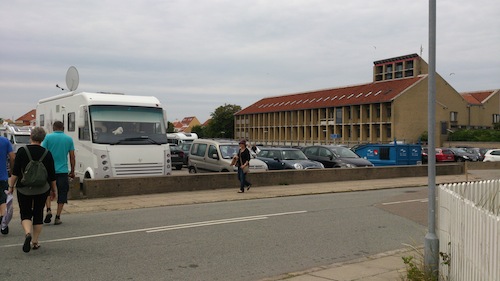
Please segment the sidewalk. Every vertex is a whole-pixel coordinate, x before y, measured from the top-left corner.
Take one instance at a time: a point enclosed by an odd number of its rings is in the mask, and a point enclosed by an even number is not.
[[[401,178],[374,180],[337,182],[274,186],[264,186],[252,187],[249,192],[237,193],[237,181],[234,189],[223,189],[130,196],[113,198],[70,200],[63,210],[65,214],[119,210],[203,203],[291,196],[382,189],[387,189],[405,187],[428,186],[428,177],[413,177],[411,178]],[[275,281],[279,280],[296,281],[352,281],[356,280],[371,281],[401,280],[406,271],[401,256],[417,256],[413,250],[405,249],[393,251],[365,257],[351,261],[314,268],[304,271],[286,274],[279,276],[264,279],[260,281]],[[500,170],[472,170],[466,175],[436,176],[436,184],[495,179],[500,179]]]

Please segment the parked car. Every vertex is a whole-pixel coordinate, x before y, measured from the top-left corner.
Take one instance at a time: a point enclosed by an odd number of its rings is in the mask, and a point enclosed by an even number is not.
[[[323,164],[325,168],[343,168],[366,167],[370,167],[375,166],[368,160],[360,157],[355,153],[349,149],[343,146],[333,145],[315,145],[302,148],[302,150],[308,159],[312,160],[317,161]]]
[[[500,149],[490,149],[492,150],[488,150],[485,154],[483,162],[499,162],[500,160]]]
[[[191,142],[187,143],[182,143],[180,146],[184,153],[183,162],[185,166],[189,166],[188,165],[189,152],[192,144]]]
[[[184,153],[181,148],[175,145],[170,145],[171,157],[172,167],[175,167],[176,170],[181,170],[184,164],[183,160],[184,158]]]
[[[261,147],[260,150],[261,150],[257,155],[257,159],[261,160],[267,164],[269,170],[297,169],[321,169],[325,167],[319,162],[308,159],[304,153],[301,150],[294,148]]]
[[[239,152],[239,145],[237,141],[231,140],[209,139],[197,139],[192,142],[190,153],[188,160],[188,165],[189,173],[210,172],[228,172],[237,171],[237,167],[231,165],[231,160]],[[268,168],[265,162],[258,159],[250,159],[250,171],[266,171]]]
[[[456,162],[473,161],[478,161],[479,157],[476,153],[471,153],[467,151],[463,148],[450,148],[450,149],[453,153],[455,157],[454,157]]]
[[[435,154],[436,162],[454,162],[455,160],[455,156],[451,150],[447,148],[435,148]],[[422,163],[426,164],[427,162],[428,164],[428,147],[423,147],[422,150]]]

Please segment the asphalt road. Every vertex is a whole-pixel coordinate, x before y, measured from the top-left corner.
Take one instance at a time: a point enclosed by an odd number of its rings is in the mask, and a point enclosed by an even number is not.
[[[425,213],[426,204],[402,203],[381,205],[385,203],[417,199],[424,188],[403,188],[384,190],[263,199],[106,212],[68,215],[61,226],[46,225],[43,230],[40,249],[26,254],[21,251],[22,235],[21,226],[12,221],[10,235],[0,237],[0,279],[4,281],[11,280],[231,280],[257,280],[267,277],[361,257],[404,247],[402,243],[420,244],[427,229],[415,219],[399,215],[400,211],[415,208],[412,213]],[[385,206],[400,206],[389,211]]]

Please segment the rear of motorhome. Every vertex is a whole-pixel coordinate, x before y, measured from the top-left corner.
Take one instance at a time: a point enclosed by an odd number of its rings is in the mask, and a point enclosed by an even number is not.
[[[189,133],[179,132],[177,133],[168,133],[167,136],[168,142],[171,144],[180,145],[186,143],[190,143],[197,139],[198,139],[198,135],[195,133]]]
[[[166,119],[165,112],[157,98],[149,96],[132,96],[123,94],[78,92],[74,91],[43,99],[38,102],[36,113],[36,121],[39,126],[44,128],[48,133],[52,132],[52,126],[55,121],[62,121],[64,125],[64,132],[72,138],[74,142],[76,160],[75,173],[83,182],[83,178],[94,179],[170,175],[172,170],[169,147],[166,136]]]

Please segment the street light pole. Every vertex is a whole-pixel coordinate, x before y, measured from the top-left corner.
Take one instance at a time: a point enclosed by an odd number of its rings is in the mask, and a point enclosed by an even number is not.
[[[424,248],[424,265],[426,269],[437,274],[439,270],[439,240],[436,234],[436,174],[435,170],[436,166],[435,149],[435,132],[436,128],[435,124],[436,120],[435,114],[436,108],[436,25],[436,0],[429,0],[429,44],[428,87],[428,232],[425,237]]]

